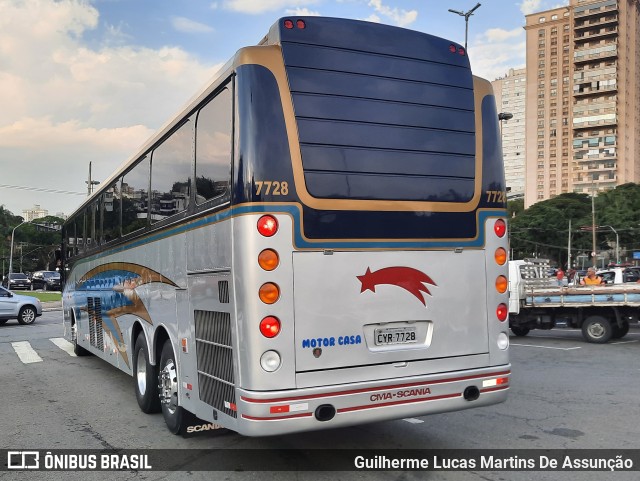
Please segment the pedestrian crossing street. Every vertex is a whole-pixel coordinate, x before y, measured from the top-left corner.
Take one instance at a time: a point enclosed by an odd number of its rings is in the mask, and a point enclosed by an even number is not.
[[[11,346],[21,362],[25,364],[30,364],[39,362],[43,362],[43,360],[32,346],[29,341],[17,341],[15,342],[11,342]],[[51,338],[50,341],[56,346],[70,356],[77,357],[73,350],[73,344],[62,338]]]

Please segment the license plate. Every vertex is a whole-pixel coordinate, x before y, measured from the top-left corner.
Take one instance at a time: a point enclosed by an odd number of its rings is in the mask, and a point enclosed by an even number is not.
[[[375,345],[382,345],[405,344],[413,343],[417,342],[416,332],[416,328],[412,326],[405,327],[374,329]]]

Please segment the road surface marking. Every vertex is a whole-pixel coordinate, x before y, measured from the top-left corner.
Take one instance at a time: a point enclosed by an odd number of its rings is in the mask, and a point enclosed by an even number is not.
[[[40,362],[44,361],[40,357],[32,347],[28,341],[20,341],[18,342],[13,342],[11,343],[14,350],[20,359],[24,364]]]
[[[73,357],[77,357],[77,356],[74,352],[74,348],[73,344],[67,341],[66,339],[62,338],[51,338],[50,341],[56,345],[58,347],[69,354],[69,355]]]
[[[417,424],[424,423],[424,421],[419,419],[411,418],[407,418],[402,420],[412,424]]]
[[[541,348],[548,349],[563,350],[567,351],[568,350],[574,350],[582,348],[580,347],[574,347],[566,348],[552,347],[546,346],[532,345],[520,344],[512,343],[509,345],[516,346],[526,347]]]

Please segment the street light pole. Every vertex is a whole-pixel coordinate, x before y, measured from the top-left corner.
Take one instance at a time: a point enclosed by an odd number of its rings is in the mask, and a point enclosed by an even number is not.
[[[10,283],[11,275],[13,272],[12,268],[13,252],[14,236],[16,229],[17,229],[24,224],[30,222],[28,221],[24,221],[20,223],[20,224],[13,228],[11,236],[10,251],[9,268],[9,272],[7,282],[7,288],[11,287],[10,286]]]
[[[616,236],[616,264],[620,265],[619,250],[619,237],[617,232],[612,226],[608,225],[603,225],[598,227],[610,228],[613,231]]]
[[[465,19],[465,52],[467,52],[468,24],[469,18],[473,13],[476,9],[477,9],[482,5],[478,2],[473,8],[466,12],[464,12],[452,9],[448,9],[449,12],[457,14],[464,17]]]

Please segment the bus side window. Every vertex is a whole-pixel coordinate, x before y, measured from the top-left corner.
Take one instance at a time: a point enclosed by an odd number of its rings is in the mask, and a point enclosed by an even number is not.
[[[122,186],[122,236],[143,228],[147,226],[148,212],[149,166],[149,158],[144,156],[131,170],[124,175]]]
[[[198,205],[215,198],[221,197],[229,191],[231,168],[232,144],[233,140],[232,131],[232,98],[230,88],[225,88],[214,98],[200,110],[197,117],[196,134],[196,201]]]
[[[121,235],[120,214],[121,208],[120,183],[120,179],[119,179],[104,192],[102,202],[103,230],[103,242],[106,243],[119,238]]]
[[[189,205],[191,189],[191,171],[193,151],[193,121],[187,120],[183,125],[153,151],[151,162],[151,223],[157,222],[187,209]]]

